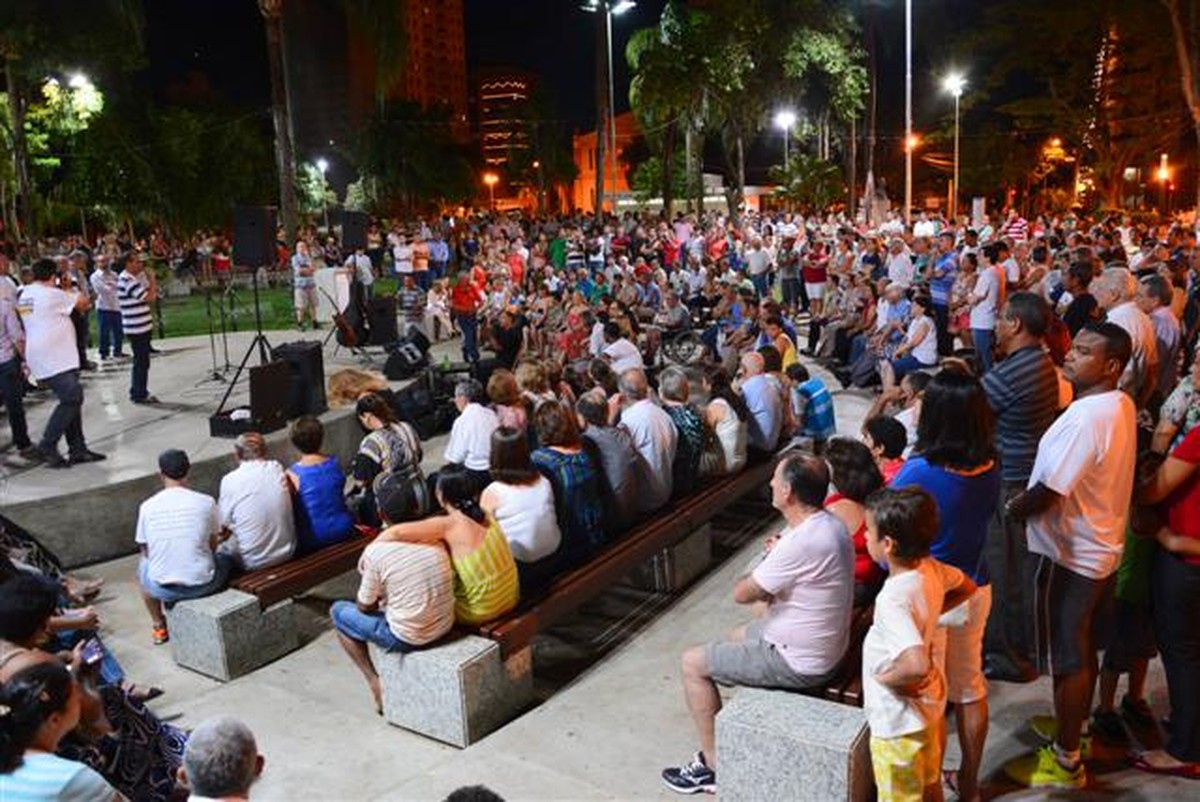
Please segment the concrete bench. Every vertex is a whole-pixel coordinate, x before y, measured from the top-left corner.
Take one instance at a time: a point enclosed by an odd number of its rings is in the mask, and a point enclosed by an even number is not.
[[[794,693],[741,687],[717,716],[716,724],[719,793],[722,800],[741,802],[774,802],[778,800],[828,802],[835,800],[865,801],[873,797],[873,780],[869,747],[869,731],[865,715],[860,708]]]
[[[227,681],[250,672],[299,648],[299,637],[290,598],[264,609],[256,596],[238,590],[230,589],[204,598],[176,603],[166,610],[173,657],[179,665],[222,681]]]
[[[371,644],[371,656],[382,681],[384,718],[391,724],[461,748],[470,745],[519,715],[533,700],[532,651],[529,646],[504,658],[497,642],[473,635],[461,635],[426,649],[406,654],[388,653]]]
[[[247,573],[233,579],[230,589],[206,598],[176,603],[167,612],[173,656],[179,665],[222,681],[227,681],[251,672],[299,648],[299,635],[292,607],[292,598],[354,569],[373,532],[328,547],[277,566]]]

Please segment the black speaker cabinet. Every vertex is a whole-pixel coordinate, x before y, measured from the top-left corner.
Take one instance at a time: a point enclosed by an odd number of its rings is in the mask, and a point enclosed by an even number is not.
[[[399,337],[395,296],[380,296],[371,299],[368,306],[369,345],[388,345],[397,341]]]
[[[287,415],[289,419],[307,415],[319,415],[327,409],[324,379],[322,344],[317,341],[299,341],[280,345],[272,350],[272,360],[286,363],[290,371],[287,407]]]
[[[221,411],[210,417],[210,434],[215,437],[234,437],[248,431],[267,433],[283,428],[287,424],[291,369],[287,362],[274,361],[265,365],[249,367],[250,403],[249,417],[233,418],[232,411]]]
[[[234,211],[233,263],[238,266],[257,267],[274,264],[276,260],[276,216],[274,207],[260,207],[238,206]]]
[[[362,212],[346,211],[342,213],[342,242],[343,252],[347,254],[359,248],[367,249],[368,214]]]

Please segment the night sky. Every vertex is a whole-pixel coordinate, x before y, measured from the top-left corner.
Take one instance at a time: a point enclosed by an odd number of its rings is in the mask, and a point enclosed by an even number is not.
[[[523,67],[541,75],[548,85],[564,118],[580,129],[594,124],[595,102],[594,16],[580,9],[583,3],[572,0],[465,0],[468,69],[497,65]],[[158,93],[188,78],[189,71],[204,76],[213,89],[239,106],[266,106],[271,101],[263,27],[255,0],[155,0],[146,4],[148,66],[142,78]],[[640,0],[636,8],[614,19],[614,53],[617,109],[627,109],[628,75],[623,53],[631,31],[654,24],[666,0]]]

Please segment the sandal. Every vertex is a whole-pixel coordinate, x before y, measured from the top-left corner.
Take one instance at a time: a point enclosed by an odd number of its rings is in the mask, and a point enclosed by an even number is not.
[[[165,626],[160,627],[156,626],[152,628],[153,645],[162,645],[167,643],[170,638],[168,630]]]
[[[1151,763],[1142,755],[1137,755],[1131,762],[1132,767],[1140,771],[1154,774],[1177,777],[1185,779],[1200,780],[1200,763],[1181,763],[1175,766],[1166,767],[1156,766]]]
[[[129,698],[135,701],[144,703],[151,701],[164,695],[164,690],[156,686],[142,686],[135,684],[123,685],[123,689]]]
[[[957,796],[958,794],[958,771],[947,769],[942,771],[942,782],[949,790]]]

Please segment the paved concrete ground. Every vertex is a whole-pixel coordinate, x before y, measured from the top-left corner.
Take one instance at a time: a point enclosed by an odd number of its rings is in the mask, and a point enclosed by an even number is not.
[[[159,714],[186,728],[217,712],[240,716],[253,727],[267,760],[266,773],[254,792],[257,800],[438,800],[460,785],[485,783],[510,800],[631,800],[676,798],[659,784],[659,770],[687,758],[696,745],[679,686],[678,655],[685,646],[706,640],[738,624],[745,615],[730,598],[731,587],[762,538],[778,524],[761,514],[748,532],[723,531],[725,562],[676,599],[619,589],[537,644],[534,656],[541,704],[466,751],[458,750],[389,726],[373,714],[366,687],[329,632],[327,601],[352,596],[353,576],[325,586],[298,605],[308,634],[302,649],[247,677],[223,685],[174,666],[168,648],[151,646],[147,619],[135,592],[132,557],[98,565],[90,571],[109,580],[101,601],[105,638],[135,681],[161,685],[168,693],[152,705]],[[1049,684],[1044,680],[1028,686],[994,685],[992,691],[992,728],[985,761],[986,774],[995,774],[1004,761],[1034,744],[1024,725],[1027,715],[1050,710]],[[1009,799],[1195,799],[1198,788],[1183,781],[1163,780],[1120,768],[1119,763],[1083,793],[1048,795],[1018,792],[999,782],[988,789]],[[849,391],[837,395],[840,429],[854,435],[869,402],[866,395]],[[1165,687],[1157,661],[1150,678],[1151,701],[1158,713],[1165,713]],[[437,441],[427,445],[431,464],[441,451]]]

